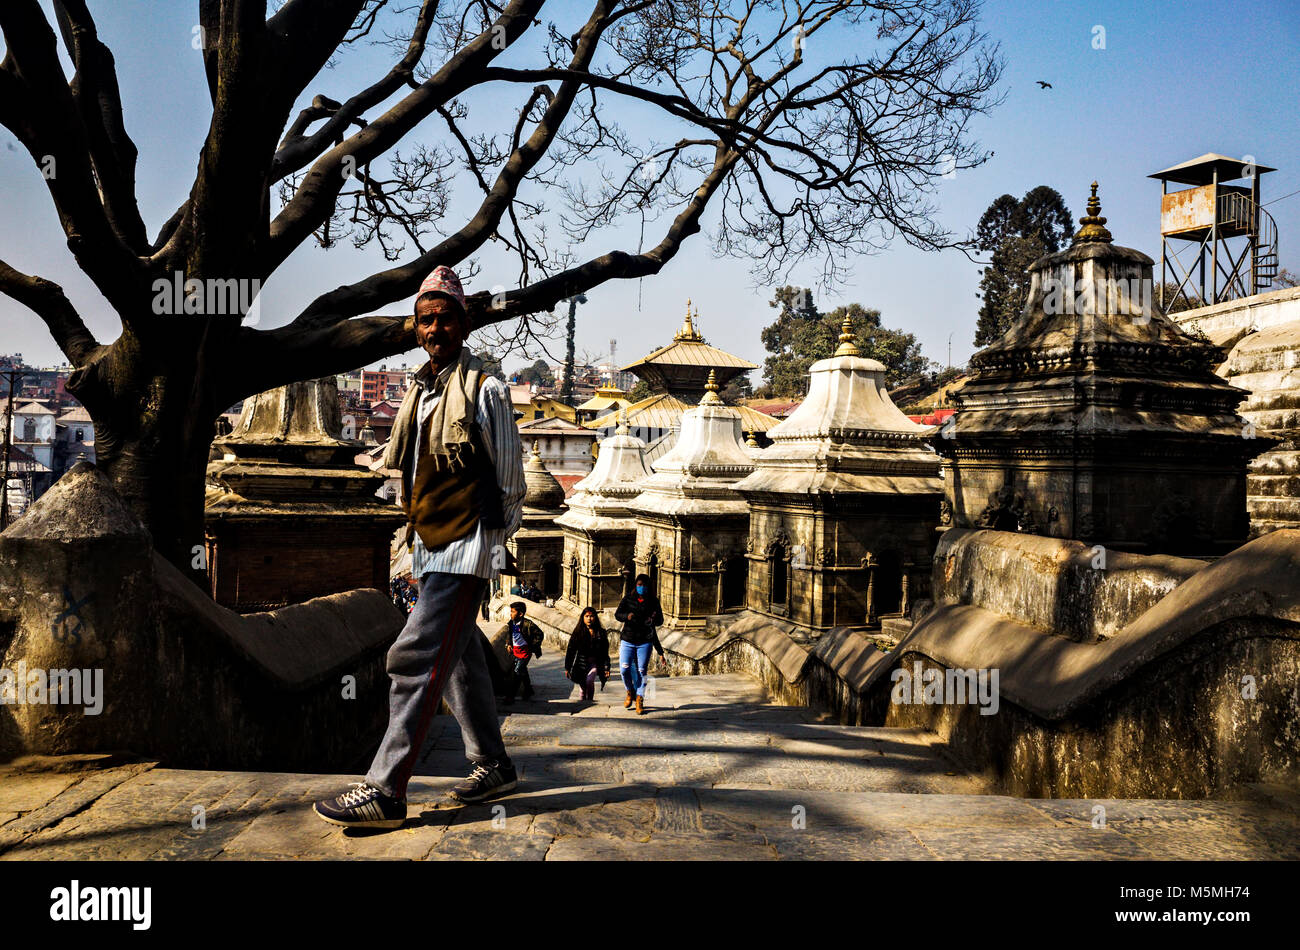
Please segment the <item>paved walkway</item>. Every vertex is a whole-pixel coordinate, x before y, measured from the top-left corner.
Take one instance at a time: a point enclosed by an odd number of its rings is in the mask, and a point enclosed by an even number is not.
[[[455,720],[437,717],[409,792],[411,817],[395,832],[345,832],[320,822],[309,810],[312,800],[337,794],[360,776],[190,771],[90,756],[26,759],[0,769],[0,860],[341,858],[454,859],[1003,859],[1008,858],[1225,859],[1300,858],[1300,816],[1288,791],[1258,789],[1245,801],[1125,801],[1027,800],[990,794],[978,779],[953,765],[924,732],[827,724],[805,709],[771,705],[757,683],[743,674],[657,679],[646,717],[622,709],[623,690],[615,680],[587,706],[563,678],[559,657],[549,654],[533,664],[536,698],[504,709],[504,733],[521,777],[521,791],[495,803],[460,807],[444,794],[467,770]]]

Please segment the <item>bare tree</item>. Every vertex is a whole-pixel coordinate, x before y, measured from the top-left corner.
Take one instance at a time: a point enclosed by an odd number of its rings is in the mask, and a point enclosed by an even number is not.
[[[397,0],[284,0],[268,17],[267,0],[198,0],[197,13],[212,116],[189,196],[151,238],[135,197],[136,149],[125,127],[114,58],[99,36],[85,0],[53,0],[54,25],[36,0],[4,0],[0,18],[6,50],[0,69],[0,122],[20,140],[44,175],[72,255],[121,320],[121,335],[108,345],[96,340],[58,285],[0,261],[0,290],[37,312],[75,368],[68,386],[97,422],[98,463],[153,532],[160,550],[183,568],[203,533],[203,472],[217,414],[238,399],[286,382],[343,371],[414,347],[411,318],[375,312],[412,296],[433,265],[468,266],[490,241],[510,250],[520,269],[510,288],[471,294],[469,306],[476,327],[514,323],[526,333],[532,317],[607,281],[655,275],[707,221],[715,251],[748,258],[763,281],[813,257],[833,282],[854,254],[874,251],[896,237],[926,249],[951,245],[927,198],[937,178],[987,159],[968,134],[969,120],[992,105],[1001,56],[977,28],[978,0],[590,0],[590,8],[533,0],[401,3]],[[213,305],[212,289],[264,282],[298,247],[313,239],[325,247],[344,239],[380,248],[391,266],[327,291],[275,329],[248,326],[245,299],[233,311]],[[373,42],[396,44],[390,70],[342,102],[308,90],[327,64]],[[651,232],[639,249],[588,253],[600,230],[630,218]],[[520,91],[514,116],[474,108],[487,88]],[[476,209],[462,220],[447,220],[453,185],[479,193]],[[158,289],[174,279],[184,288],[183,301]],[[60,62],[59,40],[76,71],[69,80]],[[653,138],[667,126],[681,130],[670,142]]]

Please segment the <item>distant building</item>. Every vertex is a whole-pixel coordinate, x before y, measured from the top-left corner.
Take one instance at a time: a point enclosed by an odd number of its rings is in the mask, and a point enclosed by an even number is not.
[[[625,408],[629,433],[647,443],[646,464],[655,462],[674,446],[683,412],[695,407],[703,397],[711,372],[720,390],[737,377],[757,368],[755,364],[707,344],[693,323],[698,311],[693,314],[688,300],[684,321],[671,342],[624,368],[647,382],[653,391],[651,395]],[[765,433],[780,420],[742,404],[736,407],[742,432],[756,435],[762,444],[766,443]],[[617,413],[607,413],[582,424],[596,432],[601,440],[612,437],[618,424]]]
[[[383,366],[378,370],[361,370],[360,394],[362,402],[372,404],[387,400],[394,400],[399,403],[404,396],[408,387],[409,374],[405,367],[390,370]]]
[[[61,474],[74,464],[83,455],[91,464],[95,464],[95,444],[94,423],[88,411],[83,406],[77,406],[56,417],[55,469]]]
[[[535,444],[540,458],[550,472],[555,475],[573,475],[584,476],[592,470],[594,464],[593,447],[596,441],[596,432],[559,418],[552,417],[523,421],[518,424],[524,456],[528,457]]]

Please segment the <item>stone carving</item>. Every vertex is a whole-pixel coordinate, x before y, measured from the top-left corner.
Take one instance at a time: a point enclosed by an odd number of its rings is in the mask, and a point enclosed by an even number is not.
[[[939,519],[940,526],[951,526],[953,523],[953,511],[951,503],[945,498],[940,500]]]
[[[977,522],[979,527],[997,530],[1030,533],[1034,533],[1036,528],[1033,517],[1023,494],[1016,492],[1014,485],[1008,483],[990,494],[987,506],[981,513]]]

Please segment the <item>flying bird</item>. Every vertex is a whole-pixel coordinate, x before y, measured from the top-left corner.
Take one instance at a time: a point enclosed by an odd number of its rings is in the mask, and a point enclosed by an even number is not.
[[[1052,87],[1051,83],[1039,80],[1038,83],[1042,89],[1051,89]]]

